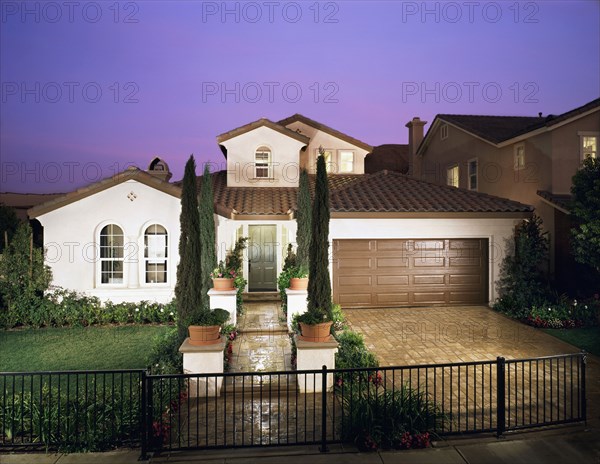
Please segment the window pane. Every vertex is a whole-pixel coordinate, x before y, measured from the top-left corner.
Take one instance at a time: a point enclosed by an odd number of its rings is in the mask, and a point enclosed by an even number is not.
[[[167,231],[162,225],[154,224],[147,228],[144,236],[145,248],[145,263],[146,275],[145,279],[146,283],[165,283],[167,280],[167,262],[168,250]]]
[[[584,159],[591,157],[592,158],[597,158],[597,146],[598,138],[594,136],[583,136],[583,153]]]
[[[354,154],[352,151],[341,151],[340,154],[340,172],[353,172],[353,168]]]
[[[447,185],[455,187],[458,187],[458,181],[459,175],[458,166],[454,166],[454,167],[448,169],[447,172]]]

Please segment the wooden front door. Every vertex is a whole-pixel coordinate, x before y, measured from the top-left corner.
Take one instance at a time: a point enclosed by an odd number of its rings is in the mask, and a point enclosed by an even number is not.
[[[249,225],[249,232],[248,264],[249,274],[249,291],[275,291],[277,288],[276,235],[276,225]]]

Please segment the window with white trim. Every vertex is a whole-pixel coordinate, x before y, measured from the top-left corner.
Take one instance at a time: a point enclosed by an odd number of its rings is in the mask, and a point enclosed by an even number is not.
[[[124,276],[123,272],[124,266],[124,237],[122,229],[115,224],[108,224],[101,229],[99,238],[100,248],[100,284],[124,284]]]
[[[459,169],[458,164],[447,169],[447,185],[450,186],[455,187],[459,187]]]
[[[354,170],[354,152],[350,150],[339,150],[339,173],[352,173]]]
[[[518,144],[514,146],[514,170],[520,170],[524,168],[525,168],[525,145],[523,144]]]
[[[580,135],[581,141],[581,157],[582,161],[588,158],[598,158],[598,144],[600,136],[588,135]]]
[[[255,178],[272,178],[272,154],[270,149],[265,146],[261,146],[256,150],[255,155]]]
[[[468,165],[468,189],[477,191],[478,187],[478,163],[477,159],[472,159],[474,160],[469,160]]]
[[[441,140],[444,140],[448,138],[448,126],[447,124],[443,124],[440,128],[440,134]]]
[[[144,236],[144,248],[145,282],[150,284],[167,282],[168,235],[166,230],[162,225],[154,224],[145,229]]]

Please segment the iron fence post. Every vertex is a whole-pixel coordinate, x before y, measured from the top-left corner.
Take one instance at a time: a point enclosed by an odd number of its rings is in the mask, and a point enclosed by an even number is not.
[[[329,451],[327,444],[327,366],[323,364],[322,369],[322,396],[321,394],[322,402],[322,430],[321,445],[319,450],[323,453]]]
[[[142,461],[148,461],[147,439],[148,441],[147,418],[147,373],[144,369],[141,373],[141,403],[140,405],[141,409],[140,413],[141,419],[141,454],[139,460]]]
[[[581,369],[582,373],[581,380],[581,388],[582,402],[581,400],[583,419],[585,424],[587,427],[587,411],[586,388],[586,375],[587,353],[582,349],[581,356]]]
[[[506,426],[505,421],[505,373],[506,365],[504,357],[497,357],[497,430],[497,437],[499,438],[503,435]]]

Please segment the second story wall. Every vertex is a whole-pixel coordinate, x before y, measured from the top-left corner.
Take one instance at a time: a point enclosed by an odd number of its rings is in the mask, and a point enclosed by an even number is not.
[[[227,187],[298,187],[299,173],[300,153],[305,144],[293,138],[280,133],[267,127],[263,126],[220,143],[227,149]]]
[[[316,161],[318,154],[319,146],[329,152],[328,171],[332,174],[364,174],[364,160],[368,151],[361,148],[347,141],[298,121],[290,124],[286,127],[294,131],[299,130],[301,134],[308,136],[310,138],[310,142],[307,148],[301,155],[301,165],[311,173],[316,173]]]

